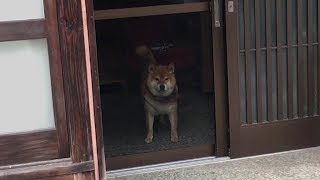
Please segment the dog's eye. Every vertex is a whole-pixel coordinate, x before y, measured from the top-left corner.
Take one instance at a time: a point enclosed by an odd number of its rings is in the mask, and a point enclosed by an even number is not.
[[[155,78],[156,82],[157,81],[161,80],[159,78]]]
[[[165,78],[165,81],[168,81],[169,79],[170,78]]]

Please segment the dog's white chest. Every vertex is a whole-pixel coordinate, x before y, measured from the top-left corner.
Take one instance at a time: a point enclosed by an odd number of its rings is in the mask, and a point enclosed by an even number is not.
[[[177,102],[171,102],[165,103],[159,102],[151,98],[147,97],[145,97],[145,102],[144,102],[146,110],[150,112],[155,115],[167,114],[169,113],[177,110]]]

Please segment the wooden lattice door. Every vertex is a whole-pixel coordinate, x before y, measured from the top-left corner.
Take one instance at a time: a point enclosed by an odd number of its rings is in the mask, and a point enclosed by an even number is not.
[[[230,147],[231,157],[236,157],[295,149],[320,145],[320,120],[319,116],[320,110],[319,100],[320,96],[320,81],[319,42],[320,0],[235,0],[226,2],[226,22],[228,69],[229,100],[230,130]]]

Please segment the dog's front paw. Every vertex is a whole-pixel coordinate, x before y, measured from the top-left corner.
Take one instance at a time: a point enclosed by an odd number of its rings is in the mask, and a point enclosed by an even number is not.
[[[145,143],[150,144],[148,143],[152,143],[153,139],[153,137],[148,137],[145,139]]]
[[[174,142],[178,142],[178,136],[176,132],[172,132],[171,135],[171,141]]]

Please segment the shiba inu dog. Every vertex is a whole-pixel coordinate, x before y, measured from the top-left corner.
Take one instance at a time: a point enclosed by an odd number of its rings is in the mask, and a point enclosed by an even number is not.
[[[177,110],[178,102],[178,88],[176,83],[175,72],[175,67],[173,63],[166,65],[161,65],[157,63],[155,59],[153,54],[149,48],[145,46],[140,46],[136,48],[136,53],[143,61],[145,68],[141,85],[142,93],[144,99],[144,103],[146,118],[147,131],[147,135],[145,141],[147,143],[151,143],[153,140],[153,128],[154,120],[155,116],[159,115],[161,116],[168,115],[170,121],[171,129],[171,142],[178,142],[177,124],[178,126],[178,114]]]

